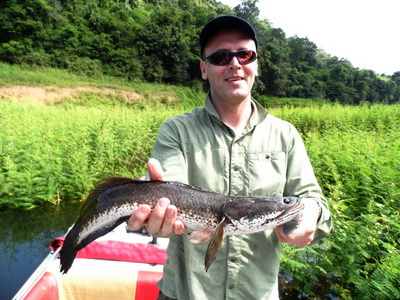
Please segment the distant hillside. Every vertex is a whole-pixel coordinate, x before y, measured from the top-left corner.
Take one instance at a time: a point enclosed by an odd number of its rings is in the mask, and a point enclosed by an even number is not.
[[[106,76],[117,77],[129,82],[141,82],[160,83],[189,86],[201,86],[198,65],[200,59],[198,36],[202,26],[210,19],[221,14],[232,14],[240,16],[251,22],[257,30],[259,39],[259,58],[260,74],[255,86],[255,93],[268,96],[325,99],[346,104],[375,103],[394,103],[400,100],[400,70],[391,76],[381,76],[369,70],[361,70],[353,67],[351,62],[327,54],[311,41],[306,38],[292,37],[288,38],[281,29],[273,27],[268,21],[259,19],[258,0],[247,0],[233,9],[214,0],[159,0],[155,1],[83,0],[52,1],[48,0],[15,1],[3,1],[0,5],[0,61],[20,65],[24,64],[66,69],[76,74],[83,74],[95,78],[101,78]]]
[[[153,83],[137,83],[127,82],[121,79],[112,77],[94,78],[82,75],[77,75],[65,70],[44,67],[30,66],[19,66],[0,63],[0,99],[5,99],[20,102],[31,102],[47,104],[56,104],[62,102],[70,102],[82,105],[82,101],[102,104],[125,103],[131,105],[136,105],[155,104],[160,103],[167,106],[178,107],[185,109],[189,109],[203,104],[205,94],[200,87],[196,88]]]

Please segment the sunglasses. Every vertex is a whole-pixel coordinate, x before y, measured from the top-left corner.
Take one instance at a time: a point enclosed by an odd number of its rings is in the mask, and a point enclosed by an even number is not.
[[[233,57],[236,57],[241,65],[249,64],[253,62],[257,59],[257,54],[255,51],[249,50],[243,50],[235,52],[225,51],[218,51],[205,58],[204,60],[214,65],[220,66],[224,66],[228,65],[232,61]]]

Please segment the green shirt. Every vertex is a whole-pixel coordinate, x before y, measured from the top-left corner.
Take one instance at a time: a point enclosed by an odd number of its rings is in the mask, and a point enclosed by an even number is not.
[[[314,242],[327,235],[331,227],[331,220],[328,208],[316,179],[301,138],[294,126],[271,115],[257,102],[253,101],[253,113],[248,125],[240,136],[235,136],[234,131],[221,121],[209,97],[207,97],[204,107],[197,108],[192,111],[166,121],[161,128],[151,155],[160,161],[165,173],[165,179],[186,183],[227,195],[242,196],[287,196],[294,195],[312,201],[317,201],[321,204],[322,210]],[[204,269],[205,252],[208,243],[192,244],[187,239],[187,235],[175,235],[171,237],[168,249],[168,259],[164,267],[164,275],[158,286],[166,296],[180,300],[199,299],[203,300],[242,299],[278,299],[279,242],[273,229],[262,232],[232,236],[225,236],[222,246],[207,273]]]

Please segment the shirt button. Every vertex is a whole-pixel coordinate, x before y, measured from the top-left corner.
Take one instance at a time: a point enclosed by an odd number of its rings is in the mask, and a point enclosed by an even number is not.
[[[234,285],[229,285],[228,287],[231,291],[234,287]]]
[[[236,258],[235,257],[231,257],[233,258],[230,258],[230,262],[235,263],[236,262]]]
[[[234,169],[234,171],[239,171],[239,166],[236,166],[232,169]]]

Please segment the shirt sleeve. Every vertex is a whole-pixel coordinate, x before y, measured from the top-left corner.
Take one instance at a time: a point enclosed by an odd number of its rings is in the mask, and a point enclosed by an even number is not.
[[[319,204],[321,211],[317,226],[317,229],[313,243],[317,242],[326,236],[330,231],[332,227],[332,219],[328,207],[327,201],[323,195],[314,173],[313,169],[305,148],[304,144],[300,135],[296,129],[292,126],[290,134],[291,136],[288,148],[287,175],[284,194],[287,195],[295,195],[303,199],[301,201],[315,201]]]

